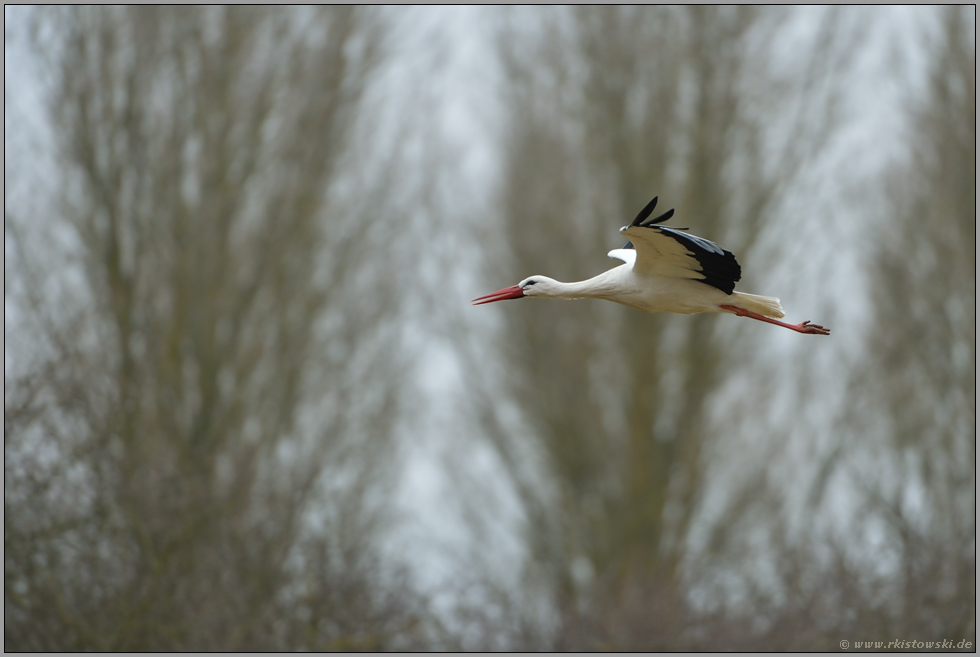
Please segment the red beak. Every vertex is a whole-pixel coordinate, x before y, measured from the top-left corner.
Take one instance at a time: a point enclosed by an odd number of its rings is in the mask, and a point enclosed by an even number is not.
[[[479,305],[507,299],[514,299],[524,297],[524,293],[521,287],[515,285],[511,287],[505,288],[484,296],[476,298],[472,301],[473,305]]]

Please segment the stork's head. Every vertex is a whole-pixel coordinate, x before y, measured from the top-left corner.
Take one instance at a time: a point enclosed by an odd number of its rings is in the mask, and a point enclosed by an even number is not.
[[[527,296],[550,296],[549,293],[553,291],[556,281],[544,276],[536,275],[528,278],[522,281],[517,285],[502,289],[492,293],[473,300],[473,305],[479,305],[502,300],[521,298]]]

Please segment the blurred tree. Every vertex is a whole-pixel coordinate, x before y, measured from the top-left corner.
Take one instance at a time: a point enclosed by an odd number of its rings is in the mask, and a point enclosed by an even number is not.
[[[56,245],[31,242],[27,223],[6,206],[5,235],[16,248],[23,281],[22,305],[37,339],[34,352],[18,355],[28,374],[5,382],[5,650],[192,650],[379,649],[418,646],[426,607],[376,553],[379,516],[370,496],[387,465],[400,359],[394,352],[393,245],[364,224],[385,209],[370,192],[365,149],[356,132],[365,94],[381,61],[385,26],[378,12],[356,8],[180,8],[79,8],[38,11],[40,49],[48,56],[55,134],[65,168],[59,199],[64,222],[50,232],[77,245],[75,260],[55,261]],[[79,303],[52,305],[55,284],[66,286]]]
[[[505,30],[499,45],[505,61],[511,115],[505,162],[501,220],[511,257],[497,260],[489,273],[495,281],[543,273],[568,281],[597,274],[601,245],[616,247],[614,231],[657,193],[666,207],[678,207],[678,222],[744,255],[752,253],[769,218],[798,171],[828,139],[839,85],[828,84],[847,57],[835,13],[827,13],[815,28],[817,36],[790,73],[775,66],[777,34],[789,27],[793,15],[782,10],[749,8],[596,8],[553,13]],[[511,391],[540,438],[539,467],[529,466],[518,438],[488,415],[489,430],[524,493],[534,569],[559,610],[558,648],[675,649],[687,645],[681,631],[686,606],[681,584],[684,542],[702,490],[702,447],[708,435],[709,400],[731,365],[741,361],[735,339],[715,336],[716,317],[654,317],[604,304],[539,303],[508,308],[505,353],[512,364]],[[740,287],[751,292],[751,276]]]
[[[845,471],[862,491],[861,526],[876,525],[885,533],[884,551],[897,567],[880,586],[888,601],[874,600],[874,608],[882,610],[879,626],[886,633],[914,636],[953,636],[975,640],[976,452],[976,63],[975,6],[944,7],[938,29],[927,33],[928,78],[925,92],[908,99],[908,155],[888,171],[877,212],[877,231],[868,251],[872,314],[862,363],[854,371],[844,423],[845,444],[826,471]]]
[[[925,57],[926,80],[907,87],[902,110],[906,122],[900,155],[873,184],[861,183],[860,195],[872,238],[857,244],[869,280],[868,329],[847,372],[843,410],[831,433],[823,423],[816,429],[836,445],[811,465],[815,476],[794,482],[810,499],[795,511],[804,521],[787,517],[786,492],[762,477],[735,493],[726,513],[750,528],[766,515],[774,584],[745,593],[752,614],[720,613],[708,622],[714,634],[726,636],[726,645],[760,649],[828,650],[842,637],[948,637],[976,645],[975,558],[976,543],[975,290],[976,155],[975,7],[946,7],[921,12],[919,41],[903,38],[903,47],[911,41]],[[739,551],[759,550],[744,530],[716,532],[711,557],[720,561]],[[764,620],[753,634],[744,627],[749,618]],[[905,66],[888,72],[901,81],[909,73]]]

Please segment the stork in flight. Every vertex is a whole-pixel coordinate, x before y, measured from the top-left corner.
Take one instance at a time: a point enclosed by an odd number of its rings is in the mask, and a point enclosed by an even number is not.
[[[473,300],[474,305],[525,297],[576,298],[596,298],[609,300],[644,311],[689,314],[708,312],[730,313],[784,327],[804,334],[829,335],[831,330],[807,321],[795,325],[779,321],[784,315],[778,298],[734,292],[735,283],[741,278],[741,268],[732,253],[705,239],[683,232],[688,229],[658,226],[673,215],[673,209],[653,219],[648,219],[659,200],[655,197],[637,216],[630,225],[619,229],[629,240],[623,248],[610,251],[608,255],[625,263],[585,281],[564,283],[542,275],[532,276],[511,287],[505,288]]]

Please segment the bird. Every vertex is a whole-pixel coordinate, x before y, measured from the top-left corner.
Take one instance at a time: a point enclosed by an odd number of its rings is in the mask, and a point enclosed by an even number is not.
[[[474,306],[510,299],[532,297],[571,299],[592,298],[609,300],[641,311],[691,314],[708,312],[734,314],[786,328],[802,334],[829,335],[830,329],[809,321],[793,324],[780,321],[785,315],[778,298],[737,292],[733,289],[741,277],[741,267],[733,254],[708,240],[688,233],[686,228],[659,226],[674,215],[674,208],[650,220],[659,198],[655,196],[628,226],[621,227],[620,232],[630,240],[621,248],[610,251],[607,255],[624,263],[585,281],[566,283],[541,275],[531,276],[514,285],[471,300]]]

